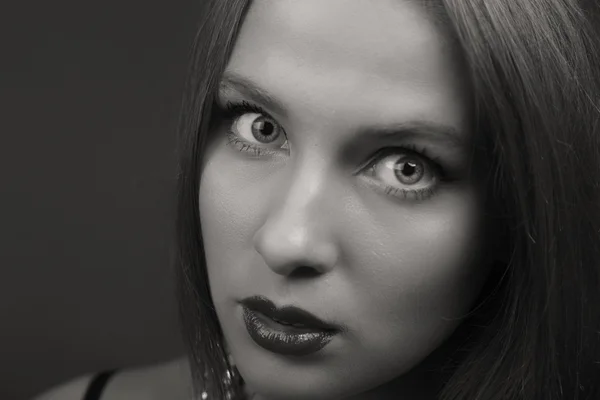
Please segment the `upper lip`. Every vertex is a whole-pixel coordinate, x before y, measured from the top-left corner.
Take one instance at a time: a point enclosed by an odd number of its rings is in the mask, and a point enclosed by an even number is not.
[[[325,322],[306,310],[290,305],[278,308],[274,303],[264,296],[254,296],[243,299],[241,303],[249,309],[260,313],[270,318],[274,318],[291,324],[302,324],[310,328],[316,328],[324,330],[333,330],[337,331],[341,328],[331,323]]]

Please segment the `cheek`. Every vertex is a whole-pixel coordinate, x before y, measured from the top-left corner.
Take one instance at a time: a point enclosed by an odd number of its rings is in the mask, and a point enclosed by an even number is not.
[[[390,344],[399,334],[413,336],[417,340],[455,326],[458,321],[453,319],[463,316],[468,310],[479,291],[488,272],[487,267],[478,263],[482,243],[480,215],[473,196],[462,194],[455,196],[447,196],[410,210],[400,207],[394,209],[380,208],[369,215],[368,219],[356,220],[345,229],[345,241],[355,243],[347,261],[355,267],[350,269],[348,293],[354,293],[347,299],[358,314],[366,317],[355,321],[360,325],[359,330],[372,333],[372,340]]]
[[[205,251],[212,252],[215,247],[229,247],[233,244],[239,244],[244,238],[240,233],[244,231],[243,227],[250,221],[251,212],[242,204],[248,202],[243,200],[244,196],[236,188],[236,182],[231,179],[234,174],[226,164],[209,161],[203,171],[199,191],[199,208]]]
[[[256,177],[264,177],[264,166],[259,172],[249,163],[241,163],[233,158],[237,155],[231,153],[236,150],[224,149],[225,143],[219,143],[213,151],[208,151],[205,156],[199,191],[199,209],[203,241],[210,283],[215,295],[227,292],[219,289],[229,285],[231,291],[236,280],[231,278],[237,273],[236,268],[244,268],[240,261],[256,257],[253,251],[253,232],[256,228],[257,218],[263,210],[266,197]]]

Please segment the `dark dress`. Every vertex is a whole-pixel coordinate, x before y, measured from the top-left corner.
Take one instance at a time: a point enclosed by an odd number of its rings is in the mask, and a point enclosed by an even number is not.
[[[82,400],[99,400],[104,389],[110,379],[114,374],[118,370],[114,369],[101,372],[95,375],[88,386],[84,396]]]
[[[106,386],[109,381],[119,369],[113,369],[100,372],[93,377],[89,384],[82,400],[100,400],[103,392]],[[224,379],[230,381],[232,377],[238,384],[243,386],[243,381],[240,376],[236,369],[232,375],[228,375],[229,379]],[[245,393],[246,399],[252,399],[254,395],[247,391]],[[230,394],[228,393],[227,399],[233,399],[233,392]]]

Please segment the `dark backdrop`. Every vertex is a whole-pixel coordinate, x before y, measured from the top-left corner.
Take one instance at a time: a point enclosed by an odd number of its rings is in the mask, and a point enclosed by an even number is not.
[[[98,2],[68,0],[34,0],[7,4],[0,7],[0,391],[0,399],[23,400],[56,383],[87,372],[165,360],[182,353],[178,335],[169,259],[172,245],[175,172],[175,129],[189,50],[201,12],[201,1],[105,0]]]

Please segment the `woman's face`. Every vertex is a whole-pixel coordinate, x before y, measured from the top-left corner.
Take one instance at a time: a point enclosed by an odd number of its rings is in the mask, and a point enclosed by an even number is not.
[[[204,159],[199,196],[202,233],[212,296],[230,351],[248,385],[267,398],[320,399],[357,395],[402,379],[450,336],[477,297],[489,269],[479,261],[483,236],[481,191],[471,174],[470,94],[458,59],[443,32],[415,2],[400,0],[301,0],[255,1],[249,10],[223,78],[218,98],[221,108],[229,108],[213,133]],[[241,300],[259,295],[270,299],[277,307],[294,305],[343,328],[324,347],[305,355],[283,354],[256,344],[246,327]]]

